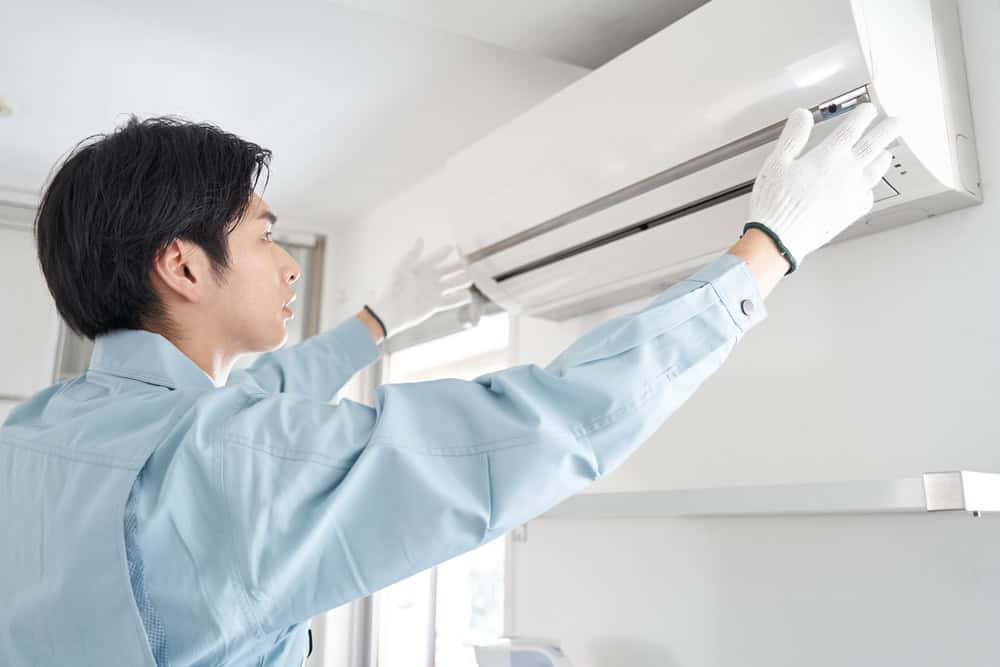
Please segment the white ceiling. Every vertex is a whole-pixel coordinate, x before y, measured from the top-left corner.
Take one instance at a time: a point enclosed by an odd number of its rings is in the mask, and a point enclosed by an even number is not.
[[[594,65],[635,43],[701,0],[555,1],[532,3],[522,0],[493,5],[449,0],[352,0],[338,4],[317,0],[283,4],[258,0],[174,0],[169,3],[137,3],[124,0],[39,0],[5,5],[0,30],[0,94],[14,109],[13,115],[0,118],[0,186],[37,190],[61,155],[87,135],[109,131],[133,113],[143,117],[168,113],[214,123],[274,150],[272,177],[265,196],[281,216],[324,226],[357,220],[364,211],[417,179],[449,155],[588,72],[554,58]]]
[[[336,0],[339,4],[494,44],[518,51],[594,69],[684,16],[709,0],[507,0],[503,3],[463,0]]]

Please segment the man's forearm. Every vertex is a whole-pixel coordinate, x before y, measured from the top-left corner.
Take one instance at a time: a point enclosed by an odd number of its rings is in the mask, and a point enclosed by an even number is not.
[[[772,240],[760,230],[751,229],[729,249],[728,253],[737,257],[746,263],[756,283],[761,296],[766,297],[789,269],[789,264],[781,255]],[[385,337],[380,323],[363,308],[356,316],[368,329],[377,344]]]
[[[790,268],[788,261],[782,256],[773,241],[764,233],[755,229],[749,229],[742,238],[728,250],[728,254],[734,255],[746,263],[756,283],[762,297],[766,297],[773,289]]]
[[[377,343],[381,342],[384,337],[384,333],[382,328],[378,321],[365,309],[363,309],[357,313],[356,317],[364,324],[371,334],[373,339]]]

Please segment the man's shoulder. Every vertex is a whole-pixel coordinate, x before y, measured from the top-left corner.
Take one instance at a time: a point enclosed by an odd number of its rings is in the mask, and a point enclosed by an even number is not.
[[[181,442],[208,433],[216,433],[223,424],[246,405],[250,399],[247,392],[238,389],[178,390],[137,382],[83,375],[59,382],[36,393],[13,408],[0,428],[0,442],[6,445],[22,447],[72,460],[121,467],[140,468],[155,449],[170,441]]]

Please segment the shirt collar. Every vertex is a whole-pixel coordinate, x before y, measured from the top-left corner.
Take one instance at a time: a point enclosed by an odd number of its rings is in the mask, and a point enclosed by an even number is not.
[[[117,376],[175,389],[184,388],[215,388],[214,381],[197,364],[162,335],[144,330],[118,329],[96,337],[89,369]]]

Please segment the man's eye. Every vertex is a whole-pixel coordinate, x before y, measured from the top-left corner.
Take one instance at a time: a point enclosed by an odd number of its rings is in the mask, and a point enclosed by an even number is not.
[[[272,233],[271,231],[267,231],[266,233],[265,231],[265,236],[266,240],[270,241],[273,240],[272,237]]]

